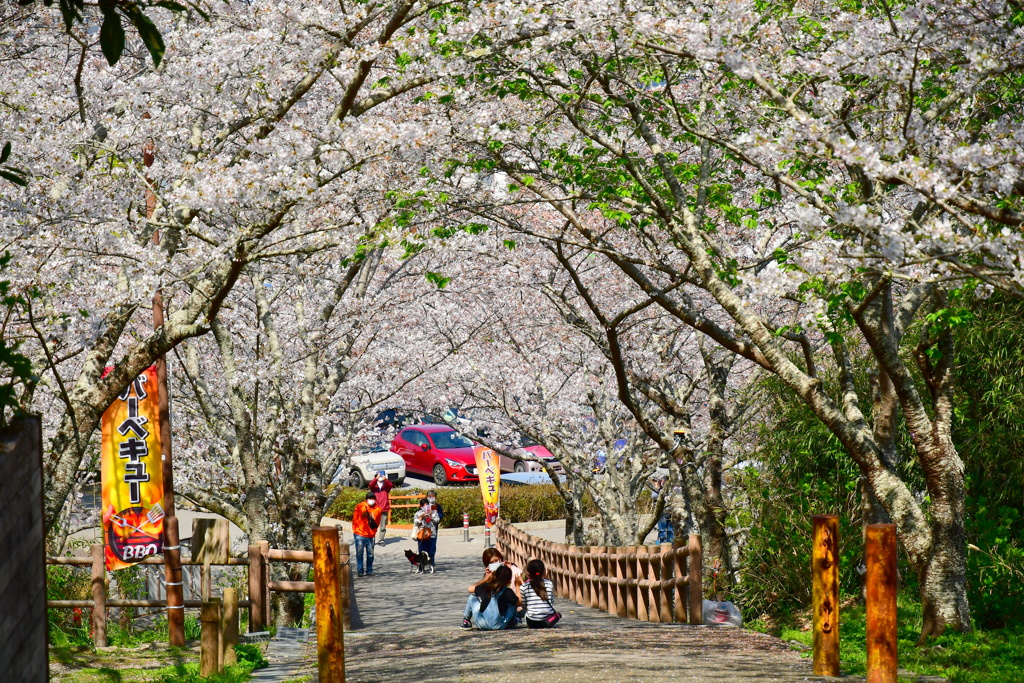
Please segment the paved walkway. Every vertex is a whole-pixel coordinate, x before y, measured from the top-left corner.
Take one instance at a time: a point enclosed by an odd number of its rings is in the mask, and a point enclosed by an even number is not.
[[[826,681],[813,677],[810,662],[773,637],[732,628],[678,625],[656,625],[618,619],[602,612],[555,599],[564,619],[554,631],[513,630],[500,632],[460,631],[461,617],[469,585],[482,577],[483,538],[475,534],[467,545],[460,536],[440,536],[436,574],[414,575],[402,551],[416,545],[403,534],[377,546],[374,577],[355,579],[356,611],[353,615],[353,631],[346,633],[346,675],[349,683],[442,681],[456,683],[536,683],[662,681]],[[304,664],[290,669],[287,677],[263,678],[267,681],[295,679],[317,681],[314,648],[309,647]],[[531,529],[530,534],[561,541],[561,528]],[[270,647],[271,660],[276,650],[285,655],[277,642]]]

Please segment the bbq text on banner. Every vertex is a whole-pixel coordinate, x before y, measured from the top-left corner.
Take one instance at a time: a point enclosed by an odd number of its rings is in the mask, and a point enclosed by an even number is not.
[[[498,516],[499,508],[499,494],[500,470],[498,456],[493,450],[482,447],[477,447],[474,454],[482,493],[485,513],[485,521],[488,526],[492,525]]]
[[[163,499],[162,460],[163,453],[160,437],[158,391],[156,367],[152,366],[139,375],[118,397],[102,415],[101,479],[102,483],[103,526],[106,566],[110,570],[122,569],[162,551],[163,521],[165,514],[161,504]]]

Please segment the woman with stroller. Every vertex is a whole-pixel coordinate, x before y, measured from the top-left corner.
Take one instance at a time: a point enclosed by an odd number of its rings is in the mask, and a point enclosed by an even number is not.
[[[419,500],[420,509],[414,514],[412,536],[416,540],[420,557],[425,552],[429,558],[429,567],[430,573],[434,573],[434,561],[436,549],[438,526],[441,517],[426,498]],[[424,573],[427,568],[420,566],[416,573]]]
[[[461,629],[470,630],[474,626],[481,630],[499,630],[507,628],[514,617],[520,601],[510,586],[512,579],[512,571],[506,565],[500,565],[482,582],[469,587],[471,594],[467,600]]]

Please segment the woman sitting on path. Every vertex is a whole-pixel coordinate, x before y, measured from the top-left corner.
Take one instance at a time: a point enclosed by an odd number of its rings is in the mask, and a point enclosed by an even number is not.
[[[496,548],[488,548],[483,551],[482,559],[485,570],[483,578],[471,588],[481,585],[488,580],[494,570],[503,565],[508,567],[512,572],[513,579],[511,586],[518,597],[520,597],[520,588],[524,580],[521,569],[514,563],[504,561],[502,554]]]
[[[525,618],[527,627],[532,629],[543,628],[552,628],[553,624],[548,623],[547,618],[556,612],[553,605],[554,586],[551,580],[546,577],[546,569],[542,561],[538,559],[532,559],[527,563],[526,570],[528,579],[523,585],[521,589],[522,602],[526,609]]]
[[[500,565],[482,582],[469,587],[471,594],[467,600],[461,629],[470,630],[474,625],[480,630],[498,630],[505,629],[513,618],[520,601],[509,586],[512,580],[512,572],[506,565]]]

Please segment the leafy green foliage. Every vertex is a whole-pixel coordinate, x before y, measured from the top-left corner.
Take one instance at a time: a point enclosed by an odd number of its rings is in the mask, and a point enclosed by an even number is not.
[[[5,165],[10,156],[12,149],[12,142],[6,141],[0,151],[0,177],[12,183],[22,186],[26,186],[28,182],[26,172],[11,166]]]
[[[249,643],[242,643],[234,646],[237,658],[239,664],[249,664],[253,670],[269,667],[269,662],[264,655],[262,649],[257,645]]]
[[[0,339],[0,381],[4,382],[0,387],[0,428],[24,413],[16,392],[18,387],[35,381],[30,360],[18,351],[19,342],[10,342],[5,333]],[[13,310],[23,305],[24,301],[21,297],[10,293],[10,281],[0,279],[0,303],[5,311],[4,320],[9,318]],[[0,274],[6,269],[13,257],[6,251],[0,259]]]
[[[924,675],[946,677],[953,683],[1008,682],[1020,680],[1020,673],[1024,668],[1024,628],[1018,625],[1004,630],[976,630],[970,633],[949,632],[930,640],[926,647],[917,647],[921,625],[921,607],[904,593],[898,600],[898,660],[900,668]],[[840,653],[842,674],[863,676],[866,669],[866,626],[865,611],[863,605],[849,605],[840,609]],[[807,647],[812,646],[812,630],[797,628],[792,622],[775,629],[762,629],[758,623],[752,623],[755,630],[770,630],[786,641],[795,641]],[[810,649],[803,656],[810,657]]]
[[[500,495],[502,517],[510,522],[523,522],[561,519],[565,517],[564,503],[553,485],[510,486],[502,485]],[[463,525],[462,512],[469,512],[471,525],[484,525],[484,514],[481,494],[478,485],[454,488],[442,488],[437,490],[437,500],[446,513],[441,524],[442,528],[459,528]],[[366,489],[343,487],[329,512],[330,516],[345,520],[350,520],[356,504],[365,499]],[[392,522],[397,523],[411,523],[415,508],[392,509]],[[590,515],[597,514],[591,500],[587,499],[583,502],[585,514]],[[395,490],[391,495],[420,495],[424,493],[410,490]],[[416,504],[418,499],[409,501],[403,500],[394,503]]]

